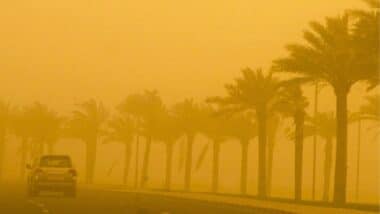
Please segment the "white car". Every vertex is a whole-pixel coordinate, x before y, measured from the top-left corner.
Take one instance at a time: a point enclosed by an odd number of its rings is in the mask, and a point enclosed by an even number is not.
[[[42,191],[58,191],[63,192],[65,196],[74,197],[76,196],[76,190],[77,172],[73,167],[72,162],[70,157],[66,155],[44,155],[35,159],[31,165],[30,164],[26,165],[29,170],[27,181],[28,191],[28,195],[32,197],[38,195]]]

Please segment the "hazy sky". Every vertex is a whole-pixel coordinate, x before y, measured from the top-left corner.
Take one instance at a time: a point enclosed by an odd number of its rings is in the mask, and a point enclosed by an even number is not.
[[[187,1],[165,0],[155,1],[141,0],[137,1],[123,0],[68,0],[62,1],[40,0],[3,1],[0,11],[0,96],[16,103],[26,103],[36,100],[58,107],[71,105],[75,101],[96,97],[112,104],[118,102],[127,94],[145,89],[158,89],[168,102],[190,96],[201,97],[222,93],[224,84],[231,81],[243,67],[269,67],[271,60],[285,53],[283,48],[286,43],[300,41],[303,31],[310,20],[321,20],[327,15],[336,15],[348,8],[363,7],[361,0],[269,0],[263,1],[241,0],[195,0]]]

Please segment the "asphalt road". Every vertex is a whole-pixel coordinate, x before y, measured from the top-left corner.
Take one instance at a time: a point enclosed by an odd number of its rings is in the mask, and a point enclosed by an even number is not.
[[[22,185],[7,185],[5,186],[0,186],[0,213],[3,214],[112,214],[131,213],[150,214],[167,213],[190,214],[194,213],[227,214],[243,213],[260,214],[283,214],[284,212],[273,210],[267,210],[236,206],[225,204],[211,203],[203,201],[181,199],[168,197],[141,195],[137,195],[131,193],[79,188],[78,194],[76,198],[64,198],[61,194],[47,193],[43,194],[39,197],[31,198],[26,197],[25,192],[25,187]]]
[[[68,198],[59,193],[43,193],[38,197],[30,198],[26,196],[25,187],[22,185],[2,185],[0,188],[0,213],[3,214],[76,214],[108,214],[131,213],[137,213],[135,208],[131,202],[131,198],[124,194],[124,195],[108,191],[104,191],[84,189],[79,189],[78,194],[76,198]]]

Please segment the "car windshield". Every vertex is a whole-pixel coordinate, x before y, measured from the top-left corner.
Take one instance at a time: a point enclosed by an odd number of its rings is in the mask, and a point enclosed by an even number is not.
[[[71,162],[69,157],[63,156],[48,156],[46,157],[42,157],[40,161],[40,166],[43,167],[58,167],[60,168],[71,167]]]

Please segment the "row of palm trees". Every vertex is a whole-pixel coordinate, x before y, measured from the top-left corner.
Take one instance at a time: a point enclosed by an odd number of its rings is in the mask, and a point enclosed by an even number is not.
[[[224,104],[218,108],[208,104],[198,104],[191,100],[185,100],[175,105],[171,109],[167,109],[156,92],[148,91],[141,94],[134,94],[127,97],[116,109],[116,113],[112,117],[101,103],[91,100],[78,105],[78,110],[73,111],[71,117],[63,118],[43,105],[38,103],[22,109],[11,109],[8,104],[2,103],[0,114],[3,134],[7,130],[20,138],[21,144],[21,175],[24,176],[24,167],[29,152],[29,157],[34,157],[45,153],[54,153],[54,143],[61,138],[76,138],[82,140],[86,146],[86,183],[93,183],[97,146],[101,142],[119,142],[125,145],[125,157],[123,181],[126,185],[131,168],[132,144],[144,138],[146,143],[143,168],[140,184],[143,188],[147,180],[150,148],[152,142],[163,142],[166,148],[166,166],[165,189],[170,189],[172,172],[173,148],[175,144],[181,136],[193,136],[187,139],[187,147],[191,149],[185,150],[186,169],[190,168],[185,177],[185,189],[190,187],[191,174],[193,161],[188,159],[192,156],[192,148],[196,134],[202,134],[211,139],[213,159],[212,164],[212,191],[217,193],[219,184],[219,154],[221,143],[231,139],[237,139],[241,147],[241,161],[240,194],[247,194],[247,180],[248,148],[250,141],[258,135],[257,123],[253,122],[254,112],[235,113],[236,109],[226,108]],[[277,100],[272,105],[268,122],[269,132],[272,136],[276,131],[271,127],[278,126],[280,115],[293,118],[295,129],[289,127],[288,136],[295,141],[295,200],[301,200],[302,194],[302,165],[303,139],[317,134],[325,140],[324,175],[324,187],[323,196],[324,200],[328,200],[333,157],[332,150],[336,127],[334,114],[330,112],[317,114],[313,117],[306,115],[304,109],[307,105],[307,99],[301,95],[301,89],[292,85],[284,87],[277,95]],[[361,111],[354,114],[357,119],[379,121],[379,112],[375,110],[379,107],[380,96],[368,96],[368,102],[362,106]],[[264,75],[259,71],[244,71],[254,76]],[[266,144],[268,150],[265,160],[271,159],[269,149],[274,145]],[[205,156],[201,154],[196,165],[202,165]],[[220,102],[219,98],[210,98],[209,102]],[[270,178],[266,178],[265,183],[270,190]],[[271,165],[267,164],[267,176],[271,170]],[[259,83],[263,80],[258,78]],[[266,138],[270,140],[269,134]],[[2,142],[2,147],[6,144]],[[1,137],[5,138],[6,134]]]
[[[141,176],[136,186],[145,187],[148,179],[150,153],[152,142],[164,142],[166,149],[166,188],[170,190],[172,167],[173,145],[183,136],[186,140],[186,148],[181,155],[185,170],[185,190],[190,191],[193,163],[193,147],[197,135],[202,134],[211,139],[213,155],[212,168],[212,191],[217,192],[219,180],[219,156],[221,143],[231,138],[238,139],[241,146],[241,194],[247,194],[247,174],[248,144],[254,137],[258,136],[258,197],[266,198],[270,192],[273,156],[276,130],[281,118],[292,118],[294,125],[289,131],[289,137],[294,140],[295,156],[294,160],[295,172],[294,186],[295,200],[302,200],[303,141],[307,136],[318,135],[325,139],[324,182],[324,199],[328,200],[332,162],[332,148],[333,140],[336,135],[336,146],[334,182],[334,203],[341,204],[346,203],[347,157],[347,126],[348,122],[347,97],[352,86],[358,82],[367,82],[371,91],[378,83],[379,51],[378,30],[380,1],[376,0],[368,0],[372,8],[367,11],[350,11],[341,16],[326,18],[325,23],[311,22],[309,30],[304,32],[305,43],[288,45],[288,56],[274,61],[271,71],[266,72],[261,69],[243,69],[241,75],[231,83],[226,85],[226,96],[210,97],[203,103],[198,103],[191,99],[186,99],[169,108],[164,104],[156,91],[148,91],[127,96],[116,108],[112,115],[101,102],[90,100],[77,105],[77,109],[65,118],[39,103],[23,108],[14,108],[3,102],[0,106],[0,167],[4,156],[5,137],[10,133],[19,137],[22,143],[22,165],[24,165],[28,155],[34,157],[44,153],[44,146],[49,147],[48,152],[53,152],[54,142],[61,138],[75,138],[81,140],[86,146],[86,183],[93,183],[97,147],[100,142],[116,141],[125,144],[125,158],[124,183],[129,175],[133,142],[139,143],[143,138],[145,143]],[[311,82],[331,86],[334,90],[336,98],[336,113],[320,113],[310,116],[305,112],[309,104],[307,97],[303,93],[303,86]],[[359,115],[355,118],[379,121],[378,106],[378,95],[368,98],[368,106],[363,106]],[[205,153],[203,151],[197,162],[197,167],[201,164]],[[284,79],[282,73],[291,73],[292,78]]]

